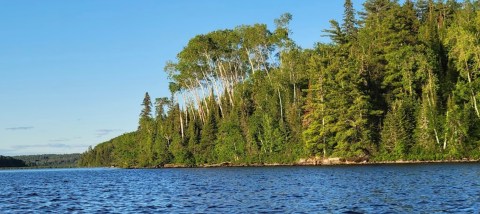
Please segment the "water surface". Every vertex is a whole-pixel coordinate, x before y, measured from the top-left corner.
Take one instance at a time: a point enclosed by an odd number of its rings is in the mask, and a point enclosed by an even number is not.
[[[5,213],[34,213],[52,211],[56,212],[99,213],[165,212],[184,213],[293,213],[466,213],[478,213],[480,199],[480,164],[463,164],[378,165],[362,166],[301,167],[268,167],[175,169],[135,170],[113,169],[64,169],[42,170],[0,170],[0,212]]]

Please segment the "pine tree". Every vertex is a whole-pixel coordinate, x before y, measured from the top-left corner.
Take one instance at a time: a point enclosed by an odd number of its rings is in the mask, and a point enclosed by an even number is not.
[[[209,104],[211,108],[209,113],[203,126],[200,135],[200,139],[198,151],[199,151],[198,160],[196,160],[197,164],[213,163],[216,159],[214,151],[217,134],[218,108],[215,108],[216,104],[214,102],[213,93],[209,98]]]
[[[146,93],[142,103],[143,108],[140,115],[140,123],[142,120],[146,120],[151,119],[152,107],[152,103],[149,95],[147,91]],[[140,128],[141,126],[143,124],[140,124]]]
[[[352,4],[351,0],[345,0],[344,7],[344,15],[342,27],[342,31],[344,32],[346,39],[348,42],[352,42],[356,37],[357,32],[357,28],[356,26],[357,22],[355,16],[355,11]]]
[[[313,54],[308,62],[308,67],[310,75],[310,83],[307,91],[308,91],[307,99],[304,107],[303,122],[302,121],[304,127],[303,136],[306,146],[307,155],[314,156],[321,156],[326,157],[330,154],[332,149],[327,140],[331,137],[326,125],[327,113],[327,107],[325,98],[328,92],[330,93],[329,88],[330,78],[329,74],[331,74],[327,69],[331,59],[335,56],[332,46],[320,45],[316,48],[319,53]]]
[[[142,103],[143,108],[140,115],[138,141],[139,146],[142,155],[139,156],[139,163],[141,167],[145,167],[149,166],[153,163],[153,159],[154,153],[153,155],[154,127],[154,122],[151,116],[152,106],[151,100],[147,91]]]
[[[370,129],[368,124],[370,109],[369,97],[361,90],[360,85],[363,81],[361,77],[355,71],[354,67],[350,67],[347,62],[342,62],[344,67],[337,70],[334,80],[337,84],[330,94],[326,95],[327,105],[331,109],[328,116],[331,120],[329,130],[335,135],[334,140],[337,144],[335,147],[334,154],[343,157],[363,157],[369,155],[371,148]]]
[[[195,159],[199,160],[200,156],[200,145],[199,147],[201,137],[200,135],[202,127],[201,126],[201,122],[198,117],[193,117],[193,115],[192,114],[192,118],[190,118],[187,131],[188,140],[187,147],[188,151],[192,156],[193,161],[192,159],[193,164],[195,164]]]
[[[217,137],[217,141],[215,144],[215,151],[218,162],[232,162],[237,163],[244,160],[245,156],[245,140],[243,136],[240,128],[238,115],[233,113],[223,119],[219,125]]]
[[[414,107],[415,100],[407,98],[403,100],[396,100],[392,103],[392,107],[387,113],[385,117],[381,134],[381,139],[380,150],[382,159],[391,160],[407,159],[411,149],[415,143],[414,139],[415,119],[415,105]]]

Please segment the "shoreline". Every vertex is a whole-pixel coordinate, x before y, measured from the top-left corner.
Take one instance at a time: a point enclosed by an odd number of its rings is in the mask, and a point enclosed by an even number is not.
[[[125,168],[113,166],[85,167],[4,167],[0,168],[0,171],[5,170],[18,170],[41,169],[63,169],[86,168],[107,168],[130,169],[164,169],[187,168],[231,168],[254,167],[284,167],[307,166],[327,166],[361,166],[384,165],[405,165],[428,164],[438,164],[461,163],[480,163],[480,159],[470,159],[448,160],[412,160],[382,161],[364,161],[358,162],[352,161],[348,161],[336,158],[332,158],[328,159],[313,159],[308,160],[303,159],[304,161],[301,160],[295,163],[265,163],[243,164],[238,164],[227,162],[220,163],[216,164],[209,164],[194,166],[190,166],[179,164],[167,164],[163,166],[150,167],[138,168],[135,167],[131,168]]]
[[[42,169],[68,169],[81,168],[85,168],[83,167],[66,166],[64,167],[32,167],[29,166],[25,167],[0,167],[0,170],[23,170]]]
[[[224,168],[233,167],[231,168],[240,167],[271,167],[294,166],[350,166],[373,165],[397,165],[430,164],[467,163],[480,163],[480,160],[476,159],[463,159],[459,160],[429,160],[421,161],[417,160],[413,161],[414,160],[380,161],[362,161],[362,162],[335,160],[334,161],[330,160],[310,161],[291,163],[268,163],[246,164],[236,164],[227,162],[215,164],[210,164],[195,166],[189,166],[178,164],[167,164],[163,166],[153,168]],[[144,168],[147,169],[154,169],[152,168]]]

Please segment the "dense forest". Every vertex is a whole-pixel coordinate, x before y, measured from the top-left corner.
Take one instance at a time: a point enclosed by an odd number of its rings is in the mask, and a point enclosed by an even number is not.
[[[0,168],[7,167],[25,167],[26,165],[24,161],[22,160],[16,159],[12,157],[2,156],[0,154]]]
[[[285,13],[275,20],[275,29],[269,29],[265,24],[245,25],[198,35],[191,39],[174,61],[168,62],[165,71],[169,74],[171,97],[152,100],[147,92],[144,98],[138,129],[91,148],[81,156],[80,166],[154,167],[169,164],[192,166],[229,162],[234,164],[293,163],[301,158],[314,157],[321,158],[338,157],[350,160],[382,161],[387,160],[429,160],[480,159],[480,1],[429,0],[405,1],[401,3],[395,0],[366,0],[361,11],[355,11],[350,0],[345,0],[343,21],[331,20],[331,28],[324,31],[331,43],[317,43],[313,49],[301,49],[290,37],[289,23],[293,16]]]
[[[81,154],[75,153],[77,154],[50,154],[34,155],[30,155],[14,156],[12,157],[23,161],[24,161],[27,167],[50,168],[69,168],[78,167],[78,162],[80,158]]]

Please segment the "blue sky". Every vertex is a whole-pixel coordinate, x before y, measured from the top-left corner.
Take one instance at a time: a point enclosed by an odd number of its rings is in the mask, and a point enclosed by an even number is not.
[[[286,11],[294,15],[291,23],[292,37],[302,48],[311,48],[315,42],[326,41],[321,31],[329,27],[328,19],[341,20],[343,11],[343,1],[317,0],[293,0],[263,1],[253,0],[231,1],[216,0],[200,1],[168,0],[143,0],[139,1],[123,0],[88,0],[76,1],[54,0],[23,0],[19,1],[0,1],[0,155],[10,155],[84,152],[89,145],[93,146],[116,136],[136,129],[144,93],[148,91],[152,97],[169,96],[167,78],[162,69],[166,61],[175,59],[176,54],[187,44],[188,40],[196,35],[219,29],[233,28],[242,24],[266,23],[273,30],[273,20]],[[361,9],[362,0],[353,0],[355,7]]]

